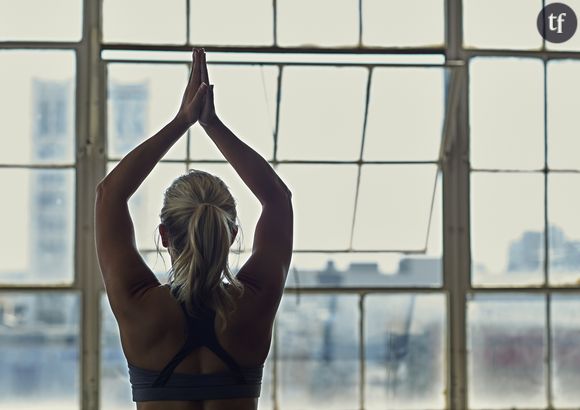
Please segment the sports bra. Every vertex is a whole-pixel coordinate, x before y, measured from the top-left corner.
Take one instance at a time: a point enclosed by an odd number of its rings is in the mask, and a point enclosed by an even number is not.
[[[240,367],[230,354],[220,344],[215,333],[214,324],[216,312],[210,309],[200,318],[193,318],[188,315],[182,302],[181,306],[187,320],[187,337],[182,347],[161,371],[154,371],[141,368],[128,363],[129,375],[132,391],[132,398],[134,402],[171,400],[182,401],[205,400],[240,398],[255,398],[260,396],[263,369],[263,365],[252,367]],[[205,346],[222,359],[229,368],[230,372],[223,372],[207,374],[196,374],[174,373],[175,368],[192,350],[201,346]]]

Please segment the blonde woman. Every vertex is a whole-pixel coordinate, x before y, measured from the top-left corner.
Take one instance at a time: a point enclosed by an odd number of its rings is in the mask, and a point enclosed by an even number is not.
[[[123,350],[128,362],[133,398],[139,410],[195,410],[256,409],[261,385],[263,365],[270,348],[273,323],[281,298],[292,254],[293,214],[290,192],[269,164],[257,153],[234,135],[215,113],[212,87],[209,82],[204,49],[194,49],[192,69],[178,114],[164,128],[130,152],[98,185],[96,191],[95,217],[97,254],[109,302],[120,329]],[[134,232],[127,201],[173,144],[197,121],[261,203],[261,214],[255,230],[252,255],[235,276],[228,268],[228,252],[238,232],[235,202],[225,184],[217,177],[202,171],[191,171],[177,178],[165,192],[159,231],[163,244],[168,250],[172,262],[169,284],[161,285],[139,255],[135,245]]]

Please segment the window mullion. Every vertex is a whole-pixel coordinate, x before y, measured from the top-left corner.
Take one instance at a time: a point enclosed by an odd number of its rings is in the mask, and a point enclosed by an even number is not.
[[[94,228],[93,207],[96,185],[105,168],[104,145],[103,121],[102,117],[105,104],[100,52],[101,30],[101,1],[84,0],[83,9],[83,38],[77,56],[77,88],[76,115],[77,121],[76,134],[77,162],[76,193],[77,203],[75,285],[81,292],[80,384],[81,390],[81,398],[80,409],[85,410],[99,410],[99,396],[100,300],[102,285],[94,245]]]
[[[448,298],[447,332],[448,352],[447,368],[448,382],[447,407],[451,409],[467,409],[467,382],[466,297],[470,288],[469,202],[469,163],[467,159],[469,150],[468,121],[468,94],[469,74],[464,64],[465,75],[460,77],[460,97],[457,111],[447,113],[456,117],[450,124],[450,132],[454,133],[454,143],[450,148],[447,159],[443,164],[443,282]],[[463,37],[462,0],[445,0],[446,23],[446,64],[451,60],[464,60],[466,55],[463,49]]]
[[[548,145],[548,109],[547,105],[548,99],[548,82],[547,61],[543,60],[543,91],[544,97],[543,106],[544,112],[544,128],[543,132],[544,136],[544,238],[544,264],[543,268],[544,272],[544,288],[550,288],[550,281],[549,277],[550,269],[550,259],[549,244],[550,238],[549,215],[549,190]],[[545,319],[546,333],[546,373],[546,389],[547,403],[549,408],[553,408],[553,365],[552,361],[553,355],[551,304],[553,299],[551,293],[548,291],[545,297],[545,303],[546,315]],[[545,49],[545,40],[542,36],[543,46]]]
[[[467,378],[466,301],[470,288],[470,256],[469,233],[469,170],[468,163],[465,159],[468,151],[467,120],[467,90],[468,76],[463,76],[462,92],[458,118],[456,124],[457,129],[456,142],[451,151],[449,159],[445,163],[443,168],[444,180],[444,195],[443,199],[444,219],[444,286],[448,292],[448,302],[449,310],[448,314],[449,372],[449,388],[451,394],[449,398],[449,408],[460,408],[467,409]]]

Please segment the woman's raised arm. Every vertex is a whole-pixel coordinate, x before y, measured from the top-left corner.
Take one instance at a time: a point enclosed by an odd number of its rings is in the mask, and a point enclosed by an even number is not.
[[[143,142],[124,157],[117,165],[98,185],[96,189],[95,214],[95,241],[99,264],[107,292],[113,311],[119,320],[123,321],[122,317],[138,316],[140,307],[138,302],[151,288],[158,285],[157,279],[143,261],[135,245],[134,228],[129,212],[127,202],[159,161],[171,147],[200,116],[208,86],[201,83],[200,62],[197,57],[183,97],[181,106],[174,119],[153,136]]]
[[[265,287],[278,291],[271,292],[278,300],[281,295],[291,260],[293,236],[293,212],[290,191],[265,159],[231,132],[215,113],[212,84],[209,89],[199,121],[208,135],[262,205],[262,211],[255,231],[252,255],[248,261],[236,276],[257,291]],[[205,54],[202,49],[201,62],[201,77],[203,82],[209,83]]]
[[[208,88],[208,84],[201,81],[201,65],[199,49],[194,49],[195,59],[179,110],[174,118],[156,134],[143,142],[124,157],[117,165],[99,184],[101,188],[106,187],[109,194],[114,194],[125,200],[129,199],[160,160],[177,141],[200,117]]]

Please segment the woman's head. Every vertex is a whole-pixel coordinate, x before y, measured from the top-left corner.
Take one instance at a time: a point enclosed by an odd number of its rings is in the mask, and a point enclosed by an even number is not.
[[[165,192],[163,207],[160,214],[161,222],[160,229],[163,245],[167,247],[173,261],[170,273],[170,282],[180,301],[184,302],[189,313],[196,316],[207,308],[214,309],[224,320],[226,311],[234,308],[234,298],[241,295],[242,287],[230,270],[228,264],[229,250],[237,234],[237,218],[235,201],[224,182],[218,177],[199,170],[192,170],[177,178]],[[227,286],[224,279],[232,285]]]

